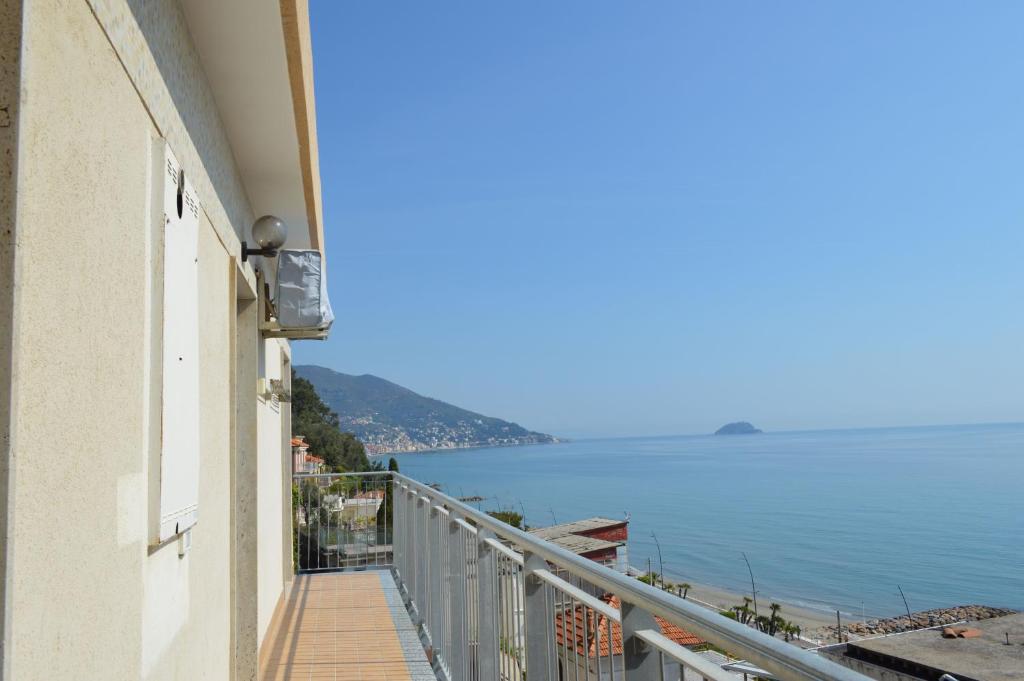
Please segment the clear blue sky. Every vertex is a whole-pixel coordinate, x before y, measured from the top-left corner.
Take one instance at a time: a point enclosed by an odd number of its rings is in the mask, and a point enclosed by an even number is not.
[[[295,344],[295,361],[384,377],[428,395],[555,434],[586,436],[706,432],[738,418],[770,430],[1024,420],[1024,3],[1018,2],[440,2],[314,2],[312,12],[320,154],[332,302],[339,318],[329,342]]]

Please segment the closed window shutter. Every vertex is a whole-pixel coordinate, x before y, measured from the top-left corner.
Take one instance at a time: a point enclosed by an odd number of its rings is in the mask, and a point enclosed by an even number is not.
[[[160,478],[160,516],[159,539],[163,541],[193,526],[198,516],[199,436],[199,331],[198,308],[198,226],[199,206],[195,192],[170,150],[165,147],[164,182],[163,316],[162,343],[163,355]]]

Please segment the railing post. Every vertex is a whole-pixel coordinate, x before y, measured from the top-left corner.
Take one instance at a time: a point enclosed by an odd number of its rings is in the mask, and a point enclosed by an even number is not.
[[[429,594],[427,598],[427,622],[431,644],[435,653],[443,647],[443,625],[442,610],[443,598],[442,549],[437,530],[441,525],[441,513],[438,506],[432,504],[430,511],[428,544],[430,581],[428,586]]]
[[[400,542],[396,543],[396,547],[400,548],[401,560],[398,565],[401,581],[401,585],[406,595],[408,595],[410,590],[408,564],[407,558],[409,550],[409,544],[410,540],[407,527],[407,517],[408,513],[407,502],[407,487],[403,484],[396,497],[396,503],[400,509],[400,513],[396,519],[396,530],[400,524]]]
[[[391,523],[392,569],[400,574],[400,576],[404,579],[403,557],[402,550],[403,549],[401,532],[402,524],[402,498],[399,481],[391,473],[391,484],[392,514]]]
[[[451,659],[447,660],[448,669],[451,675],[450,681],[468,681],[463,674],[466,667],[466,644],[468,637],[468,623],[464,589],[466,580],[465,544],[461,526],[457,522],[460,518],[454,513],[450,513],[447,526],[449,558],[448,590],[451,618],[451,639],[449,647]]]
[[[403,483],[400,488],[396,488],[395,495],[396,515],[394,521],[394,529],[397,535],[395,542],[395,549],[400,552],[401,559],[396,561],[403,582],[407,579],[406,558],[408,551],[408,538],[406,528],[406,505],[405,486]]]
[[[545,570],[549,567],[544,559],[528,551],[524,551],[523,581],[524,585],[526,681],[556,681],[557,673],[554,668],[556,658],[554,630],[554,609],[548,598],[548,590],[544,582],[533,573],[537,570]],[[517,625],[515,613],[513,613],[513,628]]]
[[[404,579],[406,586],[406,591],[411,604],[416,598],[416,586],[415,555],[417,547],[417,540],[414,521],[415,517],[415,501],[416,495],[411,486],[406,491],[405,508],[405,527],[404,534],[406,539],[405,544],[406,563]]]
[[[418,624],[422,626],[426,622],[427,608],[427,600],[429,592],[429,538],[428,534],[430,501],[417,493],[415,506],[416,512],[415,530],[417,536],[416,551],[414,556],[416,579],[415,609],[418,619]]]
[[[637,631],[648,630],[661,631],[660,626],[652,615],[641,608],[622,600],[621,609],[625,677],[626,681],[655,681],[661,678],[661,656],[659,652],[634,635]]]
[[[497,558],[494,548],[485,540],[497,538],[494,533],[481,527],[477,534],[477,583],[478,661],[479,677],[481,681],[499,678],[498,606],[497,601]]]

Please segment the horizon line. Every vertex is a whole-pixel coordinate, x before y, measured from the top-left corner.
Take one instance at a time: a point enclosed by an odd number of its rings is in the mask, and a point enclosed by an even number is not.
[[[1006,426],[1015,425],[1024,426],[1024,421],[984,421],[980,422],[937,423],[912,425],[866,426],[862,425],[858,426],[790,429],[784,430],[763,430],[759,433],[745,434],[738,435],[760,435],[833,432],[855,430],[872,430],[932,428],[982,426]],[[576,437],[553,435],[566,441],[603,440],[686,437],[697,437],[716,436],[714,432],[699,432],[697,433],[670,433],[641,435],[637,434],[609,436],[592,436]]]

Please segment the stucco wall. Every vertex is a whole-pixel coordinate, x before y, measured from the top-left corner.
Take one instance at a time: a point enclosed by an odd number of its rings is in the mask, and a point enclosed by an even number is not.
[[[282,462],[287,461],[289,454],[284,453],[281,435],[282,430],[283,412],[288,409],[288,404],[262,397],[258,401],[257,421],[258,433],[258,546],[258,639],[263,640],[278,602],[286,577],[282,560],[284,553],[290,556],[291,551],[283,546],[283,517],[280,503],[284,481]],[[279,380],[282,376],[282,366],[287,356],[278,339],[268,339],[262,343],[263,376]]]
[[[209,87],[188,31],[188,25],[177,0],[86,0],[98,22],[114,46],[126,72],[141,96],[160,134],[169,141],[182,165],[193,170],[192,181],[215,230],[230,252],[238,254],[240,241],[253,219],[252,210],[240,178]]]
[[[17,180],[17,281],[12,322],[18,330],[11,349],[18,396],[12,407],[12,446],[7,588],[6,665],[11,679],[224,679],[231,678],[235,600],[258,601],[261,623],[264,610],[272,611],[283,584],[281,417],[256,404],[255,385],[236,390],[258,412],[258,471],[266,464],[267,488],[260,482],[255,506],[270,524],[257,530],[256,551],[237,560],[255,562],[276,553],[256,591],[232,594],[233,498],[233,421],[236,417],[235,354],[235,218],[249,219],[232,167],[203,168],[196,147],[224,137],[214,111],[198,107],[176,123],[160,123],[155,112],[169,103],[144,101],[125,51],[116,52],[93,4],[84,0],[34,0],[25,11],[22,109]],[[192,550],[180,558],[175,542],[152,548],[147,542],[154,434],[154,338],[161,333],[151,278],[157,277],[152,156],[170,126],[180,144],[183,132],[203,134],[173,150],[200,191],[200,445],[199,521],[192,532]],[[136,45],[139,59],[165,58],[160,75],[192,60],[190,43],[168,36],[152,50]],[[147,12],[172,16],[178,11],[174,0],[148,2]],[[103,2],[106,10],[133,20],[127,3]],[[173,85],[179,91],[202,73],[190,72]],[[181,31],[181,24],[168,22],[166,31]],[[165,55],[184,50],[177,62]],[[276,451],[276,476],[269,464]],[[171,105],[190,100],[176,95]]]
[[[919,677],[908,674],[904,674],[897,671],[888,669],[859,659],[848,657],[843,654],[836,654],[831,653],[824,655],[829,659],[853,670],[865,676],[865,677],[879,681],[920,681]]]
[[[144,353],[145,230],[150,221],[147,209],[151,122],[84,3],[32,2],[26,7],[24,76],[20,147],[16,319],[18,331],[13,344],[18,395],[13,414],[14,447],[8,607],[11,618],[8,653],[12,679],[37,679],[77,675],[81,678],[110,678],[113,671],[136,675],[140,663],[145,528],[132,528],[132,516],[145,518],[141,490],[144,480],[142,408]]]
[[[2,604],[6,603],[7,563],[7,527],[10,480],[11,410],[13,394],[11,379],[13,369],[11,347],[14,331],[13,318],[14,262],[15,244],[17,236],[15,219],[18,116],[19,109],[22,0],[0,0],[0,610],[0,641],[6,641],[8,613]],[[6,657],[0,643],[0,678],[9,678],[4,669]]]

